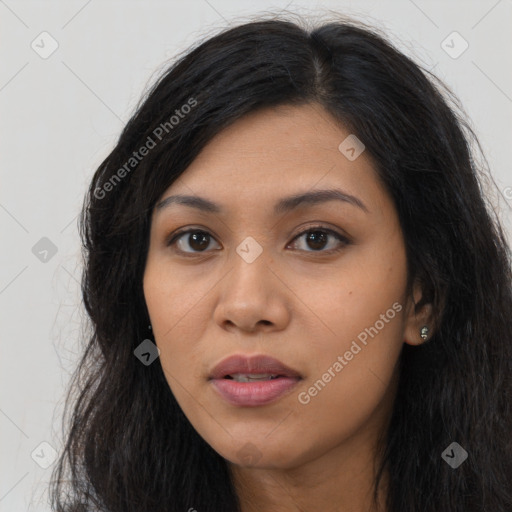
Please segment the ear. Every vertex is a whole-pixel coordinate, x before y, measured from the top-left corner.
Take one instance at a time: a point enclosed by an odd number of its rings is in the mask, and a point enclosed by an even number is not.
[[[413,297],[409,298],[407,302],[404,335],[404,342],[415,346],[420,345],[428,341],[432,338],[434,329],[434,324],[432,316],[432,305],[428,302],[417,308],[422,301],[423,294],[420,283],[416,281],[413,288]],[[428,334],[428,338],[424,340],[421,336],[421,329],[426,326],[429,329]]]

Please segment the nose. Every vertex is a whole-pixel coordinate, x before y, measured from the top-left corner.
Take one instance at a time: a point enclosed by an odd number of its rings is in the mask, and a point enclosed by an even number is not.
[[[239,330],[247,332],[269,332],[285,329],[290,319],[290,292],[283,282],[282,278],[272,264],[271,259],[265,257],[264,252],[255,260],[249,263],[237,255],[234,259],[234,266],[227,276],[219,285],[219,295],[214,314],[214,320],[221,328],[229,330]]]

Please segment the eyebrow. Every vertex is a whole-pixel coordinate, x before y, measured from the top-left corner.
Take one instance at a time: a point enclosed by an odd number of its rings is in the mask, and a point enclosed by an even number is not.
[[[315,205],[334,200],[355,206],[369,214],[369,211],[363,202],[358,198],[339,189],[327,189],[323,190],[317,190],[309,192],[297,194],[280,199],[274,206],[274,214],[279,215],[290,211],[305,205]],[[219,205],[209,200],[198,196],[184,195],[174,195],[164,199],[156,205],[156,210],[159,211],[174,204],[179,204],[197,209],[209,213],[223,213],[224,209]]]

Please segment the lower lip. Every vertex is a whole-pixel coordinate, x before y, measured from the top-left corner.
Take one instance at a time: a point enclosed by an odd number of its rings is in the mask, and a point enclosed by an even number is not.
[[[221,395],[226,400],[233,405],[249,407],[253,407],[268,404],[278,399],[294,387],[301,379],[288,377],[278,377],[280,378],[270,380],[249,382],[239,382],[229,379],[211,379],[215,388]]]

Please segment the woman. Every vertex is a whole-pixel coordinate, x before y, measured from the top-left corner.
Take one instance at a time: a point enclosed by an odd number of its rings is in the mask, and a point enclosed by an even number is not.
[[[476,138],[454,108],[450,93],[372,29],[355,22],[338,21],[310,30],[286,20],[250,22],[214,36],[179,59],[152,89],[93,178],[81,220],[85,254],[83,298],[94,329],[74,384],[81,391],[74,406],[65,451],[55,472],[52,490],[54,510],[151,511],[457,511],[512,510],[511,391],[512,335],[510,254],[500,224],[483,196],[471,144]],[[66,468],[71,471],[70,487],[62,488]]]

